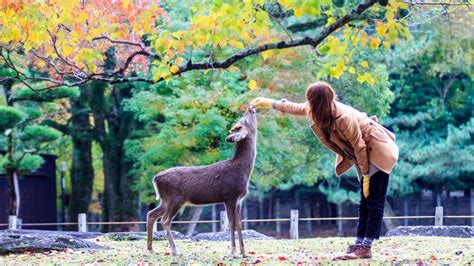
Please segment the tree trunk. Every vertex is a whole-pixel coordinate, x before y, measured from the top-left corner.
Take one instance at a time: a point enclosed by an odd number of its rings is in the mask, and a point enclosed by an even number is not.
[[[264,199],[263,197],[259,197],[258,199],[259,211],[258,219],[264,219]]]
[[[19,192],[19,187],[18,178],[16,174],[15,169],[10,166],[6,170],[6,175],[8,186],[9,201],[8,214],[11,215],[19,216],[20,197]],[[8,160],[10,163],[14,162],[14,155],[15,151],[14,149],[15,145],[14,140],[14,130],[12,129],[9,134],[7,138]],[[7,80],[3,85],[7,105],[11,107],[13,106],[13,101],[12,94],[13,96],[12,87],[14,83],[13,80]]]
[[[436,206],[442,206],[442,191],[437,191],[436,198]]]
[[[77,217],[79,213],[87,213],[91,199],[93,188],[93,182],[94,176],[92,152],[92,143],[91,126],[89,118],[89,110],[86,109],[87,93],[88,87],[81,88],[81,95],[78,99],[71,101],[72,116],[71,121],[72,128],[69,132],[72,140],[73,148],[72,164],[70,169],[71,183],[71,197],[69,209],[69,220],[73,222],[77,221]]]
[[[134,188],[135,182],[135,178],[129,173],[133,166],[133,162],[125,157],[125,153],[124,144],[134,127],[133,115],[122,110],[122,103],[123,99],[131,97],[131,90],[130,86],[114,86],[111,96],[105,96],[105,91],[107,84],[97,82],[92,85],[91,90],[93,94],[91,98],[91,107],[94,113],[96,137],[101,146],[103,153],[103,165],[105,182],[104,186],[103,209],[103,221],[134,221],[139,220],[139,194]],[[138,224],[125,224],[117,226],[111,225],[107,227],[108,231],[137,231],[139,228]]]
[[[307,201],[305,205],[305,210],[307,219],[312,217],[311,212],[311,205],[312,207],[311,201]],[[311,237],[313,236],[312,223],[313,222],[308,220],[306,224],[306,227],[308,232],[308,236]]]
[[[474,213],[474,189],[472,188],[470,188],[470,194],[469,192],[470,198],[470,212],[472,216]],[[471,226],[474,226],[474,218],[471,218]]]
[[[203,210],[203,207],[193,207],[192,210],[192,214],[191,221],[193,221],[193,223],[190,223],[186,234],[188,236],[192,236],[194,233],[197,223],[194,221],[199,221]]]
[[[337,234],[338,236],[342,237],[344,233],[343,228],[343,222],[340,218],[338,221],[337,219],[337,225],[338,229]],[[342,203],[338,203],[336,204],[337,208],[337,214],[339,218],[343,217],[342,214],[343,214]]]
[[[409,215],[408,206],[408,196],[405,196],[403,200],[403,204],[404,216],[408,216]],[[408,226],[408,219],[406,218],[404,218],[404,226]]]
[[[278,219],[279,219],[281,214],[280,211],[280,198],[278,197],[276,197],[275,202],[275,218]],[[277,235],[280,235],[281,233],[281,225],[280,221],[276,221],[276,231]]]
[[[9,200],[9,204],[8,213],[9,215],[13,215],[19,217],[20,200],[19,185],[18,179],[17,175],[15,171],[11,169],[7,169],[6,171],[6,175],[8,184]]]
[[[422,194],[421,192],[418,196],[417,194],[417,201],[415,213],[416,216],[420,216],[421,215],[422,199]],[[420,219],[416,219],[416,224],[419,225],[420,221]]]
[[[267,218],[269,219],[273,218],[273,196],[271,196],[270,198],[269,196],[267,203],[268,201],[268,211]],[[265,224],[270,225],[272,224],[272,222],[268,222]]]

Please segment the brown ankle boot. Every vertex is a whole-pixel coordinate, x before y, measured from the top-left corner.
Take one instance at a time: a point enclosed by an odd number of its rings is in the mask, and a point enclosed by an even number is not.
[[[350,254],[352,253],[360,247],[361,246],[357,245],[353,244],[354,245],[349,245],[346,250],[345,254],[339,255],[333,258],[333,260],[344,260],[346,255]]]
[[[372,258],[371,249],[363,246],[358,246],[356,249],[356,250],[349,254],[346,254],[344,257],[345,260],[364,259],[367,259]]]

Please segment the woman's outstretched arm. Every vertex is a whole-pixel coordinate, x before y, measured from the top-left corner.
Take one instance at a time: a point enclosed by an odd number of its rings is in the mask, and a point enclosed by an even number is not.
[[[285,100],[277,100],[261,97],[259,97],[255,99],[249,104],[255,108],[260,107],[265,108],[269,108],[271,107],[281,112],[296,115],[301,115],[299,116],[306,115],[307,113],[308,104],[307,102],[301,103],[296,103]]]

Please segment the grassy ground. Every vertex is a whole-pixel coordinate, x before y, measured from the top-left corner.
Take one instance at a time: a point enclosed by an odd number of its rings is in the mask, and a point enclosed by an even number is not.
[[[274,240],[246,241],[246,248],[249,258],[231,258],[230,253],[230,242],[218,242],[202,241],[198,242],[184,241],[176,241],[178,249],[182,255],[177,258],[170,256],[166,241],[154,241],[155,252],[146,252],[146,246],[144,241],[112,241],[100,238],[90,240],[102,245],[112,247],[113,249],[95,252],[76,250],[66,250],[62,252],[54,252],[30,254],[11,255],[0,257],[0,265],[11,264],[90,264],[131,264],[140,265],[148,263],[154,263],[167,264],[171,263],[204,264],[213,264],[222,263],[229,264],[254,263],[267,264],[271,263],[312,264],[331,264],[331,258],[343,251],[352,238],[317,238],[298,240]],[[380,239],[373,248],[374,256],[371,262],[382,263],[411,264],[474,264],[474,239],[467,239],[436,237],[394,237]],[[364,260],[359,263],[368,263],[368,260]]]

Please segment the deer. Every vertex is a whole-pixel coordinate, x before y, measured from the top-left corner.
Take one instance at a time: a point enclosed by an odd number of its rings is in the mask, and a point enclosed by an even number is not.
[[[183,205],[206,205],[224,203],[229,223],[232,256],[236,257],[235,230],[237,230],[241,255],[246,258],[242,233],[241,211],[242,201],[248,190],[250,178],[253,170],[256,156],[257,125],[256,110],[252,107],[248,107],[244,115],[231,129],[225,141],[235,143],[234,156],[230,159],[204,166],[183,166],[171,168],[163,171],[154,176],[152,181],[157,197],[160,201],[159,206],[147,212],[147,249],[152,252],[153,225],[159,218],[174,257],[179,256],[170,229],[171,222]]]

